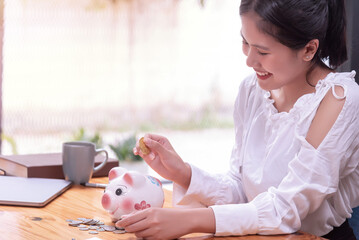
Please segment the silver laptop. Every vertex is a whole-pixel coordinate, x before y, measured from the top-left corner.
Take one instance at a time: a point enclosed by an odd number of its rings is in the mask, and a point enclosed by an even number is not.
[[[67,190],[71,186],[71,182],[61,179],[34,178],[28,178],[9,176],[0,176],[0,205],[12,205],[25,206],[42,207],[44,206]]]

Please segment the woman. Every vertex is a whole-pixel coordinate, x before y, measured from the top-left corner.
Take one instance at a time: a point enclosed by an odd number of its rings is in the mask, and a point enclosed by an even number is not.
[[[133,152],[142,156],[149,165],[162,176],[174,182],[174,203],[178,205],[197,206],[203,208],[148,209],[123,218],[115,224],[140,237],[151,239],[164,239],[175,238],[191,232],[205,232],[217,235],[276,234],[292,233],[300,230],[332,239],[355,239],[346,219],[351,217],[351,209],[359,205],[359,88],[354,79],[355,73],[336,73],[335,69],[347,59],[345,36],[345,16],[344,1],[336,0],[241,0],[240,12],[242,23],[243,51],[247,58],[247,65],[256,72],[241,83],[235,104],[234,117],[236,138],[232,154],[230,172],[225,175],[211,175],[183,161],[176,153],[166,138],[148,133],[143,141],[152,151],[145,156],[137,145]]]

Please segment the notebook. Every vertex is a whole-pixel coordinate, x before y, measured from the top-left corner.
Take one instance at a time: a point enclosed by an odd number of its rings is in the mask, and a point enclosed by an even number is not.
[[[28,178],[9,176],[0,176],[0,204],[5,205],[31,206],[34,207],[42,207],[44,206],[67,190],[71,186],[71,182],[61,179],[35,178]]]

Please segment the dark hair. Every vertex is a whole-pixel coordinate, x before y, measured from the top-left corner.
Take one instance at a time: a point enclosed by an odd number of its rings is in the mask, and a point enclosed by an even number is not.
[[[319,47],[312,61],[317,64],[323,64],[323,60],[329,60],[329,64],[331,68],[335,69],[347,60],[346,35],[346,22],[344,0],[242,0],[240,7],[240,15],[253,11],[262,19],[257,24],[259,30],[272,36],[280,42],[290,48],[295,49],[302,49],[311,39],[319,39]]]

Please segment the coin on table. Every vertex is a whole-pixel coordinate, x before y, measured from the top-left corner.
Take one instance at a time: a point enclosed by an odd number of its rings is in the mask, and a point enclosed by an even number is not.
[[[111,231],[111,232],[116,230],[117,229],[113,226],[105,225],[102,227],[105,231]]]
[[[146,155],[150,153],[150,149],[148,148],[144,142],[144,137],[142,137],[139,141],[140,149],[143,154]]]
[[[82,224],[82,221],[80,221],[72,220],[74,221],[67,223],[71,226],[77,227],[78,225]]]
[[[116,230],[112,232],[115,234],[123,234],[127,232],[124,230]]]
[[[90,225],[94,220],[95,219],[83,219],[83,224]]]
[[[95,225],[99,222],[101,222],[99,220],[95,219],[91,219],[91,221],[87,222],[86,223],[86,224],[91,225]]]

